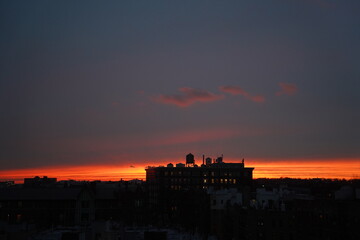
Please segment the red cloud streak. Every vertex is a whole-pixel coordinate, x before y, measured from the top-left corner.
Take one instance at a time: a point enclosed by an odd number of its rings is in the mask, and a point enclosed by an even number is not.
[[[298,92],[298,88],[295,84],[289,83],[278,83],[279,87],[280,85],[281,90],[276,93],[277,96],[285,95],[289,95],[290,96],[296,94],[297,90]]]
[[[245,98],[254,102],[261,103],[265,102],[265,97],[261,95],[253,95],[247,92],[240,87],[236,86],[221,86],[220,85],[219,90],[225,93],[228,93],[232,95],[241,95],[245,97]]]
[[[255,102],[261,103],[265,102],[265,97],[260,95],[256,95],[258,96],[251,96],[250,99]]]
[[[218,95],[205,90],[195,89],[194,88],[184,87],[185,88],[180,88],[179,91],[183,94],[167,95],[161,95],[157,97],[154,98],[155,101],[160,103],[167,104],[175,105],[179,107],[187,107],[197,102],[210,102],[219,100],[223,98],[225,96],[221,95]]]
[[[241,88],[237,86],[220,86],[219,89],[220,91],[231,94],[232,95],[242,95],[246,97],[247,96],[249,96],[249,93],[248,93],[244,90]]]
[[[241,136],[256,136],[269,134],[269,131],[262,129],[255,129],[245,128],[241,129],[235,128],[220,128],[216,129],[207,129],[199,130],[183,131],[179,131],[168,134],[158,136],[152,140],[149,144],[151,146],[162,146],[192,143],[225,139]]]

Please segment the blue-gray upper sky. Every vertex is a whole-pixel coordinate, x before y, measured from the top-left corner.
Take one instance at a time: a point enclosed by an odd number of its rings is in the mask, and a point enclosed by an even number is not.
[[[3,169],[61,165],[141,163],[147,161],[182,158],[187,152],[193,152],[198,157],[204,153],[214,157],[223,153],[228,158],[279,159],[299,159],[360,158],[360,0],[309,0],[219,1],[4,1],[0,1],[0,162]]]

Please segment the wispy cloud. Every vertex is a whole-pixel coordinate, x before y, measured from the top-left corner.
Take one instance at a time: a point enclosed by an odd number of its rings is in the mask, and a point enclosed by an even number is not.
[[[261,95],[253,95],[248,92],[244,90],[240,87],[236,86],[221,86],[220,85],[219,90],[225,93],[228,93],[232,95],[241,95],[245,97],[245,98],[254,102],[260,103],[265,102],[265,97]]]
[[[231,94],[232,95],[238,95],[249,96],[249,93],[248,93],[244,90],[241,88],[237,86],[220,86],[219,89],[220,91]]]
[[[155,101],[161,103],[166,104],[175,105],[179,107],[187,107],[197,102],[210,102],[219,100],[223,98],[224,98],[224,96],[220,94],[215,94],[205,90],[191,88],[187,87],[183,87],[178,90],[182,93],[181,94],[167,95],[160,95],[154,98]]]
[[[248,98],[254,102],[261,103],[265,102],[265,97],[261,95],[256,95],[258,96],[252,96]]]
[[[297,88],[296,84],[290,83],[283,83],[281,82],[277,84],[280,86],[281,90],[276,93],[277,96],[285,95],[289,95],[290,96],[296,94],[298,90],[298,86]]]

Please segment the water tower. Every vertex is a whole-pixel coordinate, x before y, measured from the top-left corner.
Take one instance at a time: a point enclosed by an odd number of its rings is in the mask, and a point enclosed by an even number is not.
[[[190,153],[186,155],[186,166],[194,166],[195,164],[195,162],[194,155]]]

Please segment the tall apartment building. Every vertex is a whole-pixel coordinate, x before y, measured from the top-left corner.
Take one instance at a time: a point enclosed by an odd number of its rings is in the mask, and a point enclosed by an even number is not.
[[[189,153],[186,157],[186,164],[180,163],[174,165],[170,163],[167,166],[151,167],[146,168],[146,180],[150,188],[179,190],[194,189],[205,189],[211,186],[216,189],[232,188],[236,188],[240,189],[251,184],[254,168],[245,167],[244,160],[240,163],[226,163],[223,161],[223,157],[219,157],[215,160],[203,157],[203,163],[199,166],[195,164],[194,154]]]
[[[250,195],[254,168],[245,167],[244,160],[239,163],[225,163],[222,156],[215,159],[207,158],[203,157],[200,167],[195,162],[194,154],[189,153],[186,157],[186,162],[174,165],[170,163],[166,166],[152,167],[146,167],[146,180],[149,190],[149,199],[150,207],[156,212],[160,213],[159,215],[164,216],[163,221],[168,221],[174,217],[183,215],[186,211],[190,211],[188,215],[195,216],[190,218],[198,219],[197,222],[204,218],[200,215],[209,211],[211,199],[208,190],[215,191],[225,189],[231,189],[239,192],[242,197],[241,204],[248,205],[250,201]],[[199,217],[196,218],[197,211]]]

